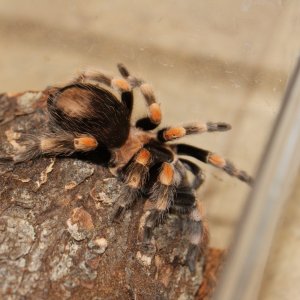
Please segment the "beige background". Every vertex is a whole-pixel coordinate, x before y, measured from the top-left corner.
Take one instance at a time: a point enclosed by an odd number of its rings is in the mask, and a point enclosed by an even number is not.
[[[184,141],[222,154],[250,173],[254,174],[271,127],[279,109],[285,85],[300,49],[300,2],[296,0],[233,0],[187,1],[173,0],[159,1],[155,0],[73,1],[4,0],[0,2],[0,91],[19,91],[31,89],[42,89],[48,85],[65,82],[81,70],[87,68],[101,68],[115,73],[116,62],[125,62],[132,72],[141,76],[153,84],[164,114],[164,125],[197,120],[225,121],[234,125],[231,132],[195,136]],[[198,193],[205,204],[210,225],[212,246],[227,247],[249,190],[247,186],[210,167],[203,166],[207,174],[207,182]],[[261,299],[296,299],[285,292],[300,294],[298,283],[300,275],[291,271],[291,258],[294,264],[300,264],[296,258],[300,237],[296,222],[300,215],[300,211],[294,203],[300,191],[296,191],[287,209],[291,217],[287,218],[277,240],[268,269]],[[144,108],[142,100],[136,92],[136,116],[141,116]]]

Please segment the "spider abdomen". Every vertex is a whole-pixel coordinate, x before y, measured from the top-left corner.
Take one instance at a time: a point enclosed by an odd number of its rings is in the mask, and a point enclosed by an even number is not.
[[[53,127],[58,127],[68,132],[76,132],[82,134],[89,134],[95,137],[100,145],[104,145],[110,148],[120,147],[127,140],[130,128],[130,114],[126,106],[122,103],[111,93],[107,90],[93,85],[83,84],[73,84],[57,90],[54,94],[50,95],[47,103]]]

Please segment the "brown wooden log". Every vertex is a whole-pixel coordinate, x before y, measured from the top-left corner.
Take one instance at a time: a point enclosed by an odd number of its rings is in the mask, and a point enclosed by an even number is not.
[[[110,223],[112,207],[118,196],[120,184],[106,169],[98,165],[72,158],[42,158],[16,165],[8,164],[0,164],[0,299],[187,299],[207,299],[211,294],[215,281],[215,268],[210,265],[219,265],[221,258],[213,252],[208,252],[210,259],[201,258],[197,264],[196,272],[193,276],[183,264],[186,251],[186,241],[181,238],[182,229],[176,216],[169,217],[165,224],[155,230],[155,246],[152,252],[144,255],[137,240],[139,220],[143,212],[143,205],[142,201],[126,213],[124,220],[118,223]],[[0,95],[0,157],[19,149],[23,145],[17,140],[25,133],[38,134],[47,128],[47,111],[45,107],[48,91]]]

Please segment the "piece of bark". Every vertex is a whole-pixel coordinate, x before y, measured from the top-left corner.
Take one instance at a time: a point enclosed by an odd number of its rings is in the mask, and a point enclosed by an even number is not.
[[[153,251],[144,255],[138,242],[138,234],[139,220],[143,212],[142,200],[125,214],[124,220],[117,223],[110,223],[112,207],[118,196],[121,184],[102,166],[72,158],[44,158],[16,165],[6,164],[0,165],[0,299],[91,299],[95,300],[106,299],[194,299],[196,294],[200,297],[210,295],[212,274],[203,273],[205,268],[205,258],[200,259],[196,267],[196,273],[192,276],[187,267],[183,266],[186,250],[186,241],[180,237],[185,228],[180,228],[178,217],[170,216],[165,223],[155,230]],[[37,134],[46,130],[48,117],[46,108],[47,91],[42,92],[28,92],[12,95],[4,94],[0,95],[0,157],[24,147],[18,140],[25,133]],[[217,264],[220,258],[213,258]],[[203,282],[203,275],[208,276]]]

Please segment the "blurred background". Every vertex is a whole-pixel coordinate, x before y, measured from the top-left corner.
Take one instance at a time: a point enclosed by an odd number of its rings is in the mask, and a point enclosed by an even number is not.
[[[0,92],[44,89],[46,86],[65,83],[85,68],[100,69],[116,74],[116,64],[121,61],[127,65],[132,74],[142,77],[153,85],[164,116],[163,125],[178,124],[191,121],[224,121],[232,124],[232,131],[221,133],[205,134],[187,138],[183,141],[221,154],[249,173],[254,175],[262,152],[279,109],[287,80],[293,68],[300,49],[300,2],[296,0],[213,0],[209,1],[151,0],[123,0],[101,1],[66,0],[62,1],[12,0],[0,2]],[[294,191],[283,214],[281,224],[276,237],[262,287],[261,299],[296,299],[300,293],[298,281],[300,277],[300,262],[297,255],[300,244],[300,233],[299,229],[300,209],[296,202],[300,192],[299,188]],[[202,166],[206,173],[206,182],[199,192],[199,197],[205,202],[211,235],[211,246],[223,248],[228,247],[249,190],[246,185],[208,166]],[[136,119],[145,113],[143,100],[137,91],[135,113]]]

